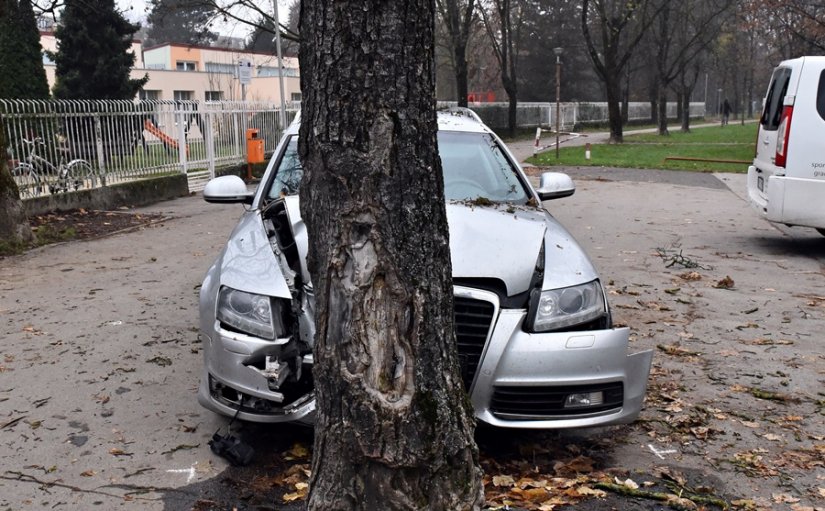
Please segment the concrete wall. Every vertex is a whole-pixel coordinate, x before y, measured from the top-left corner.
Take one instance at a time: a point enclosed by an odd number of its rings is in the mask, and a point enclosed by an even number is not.
[[[88,190],[57,194],[31,199],[24,201],[24,207],[28,215],[39,215],[51,212],[67,211],[77,209],[112,210],[125,206],[141,206],[189,195],[187,179],[183,173],[173,175],[124,183]]]

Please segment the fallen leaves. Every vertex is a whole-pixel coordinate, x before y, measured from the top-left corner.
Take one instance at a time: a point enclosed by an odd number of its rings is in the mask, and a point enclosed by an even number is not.
[[[720,280],[715,283],[712,287],[719,289],[724,289],[729,290],[734,288],[735,284],[734,280],[730,276],[726,276]]]

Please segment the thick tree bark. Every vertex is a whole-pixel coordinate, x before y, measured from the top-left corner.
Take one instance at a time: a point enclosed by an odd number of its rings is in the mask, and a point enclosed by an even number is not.
[[[22,203],[19,196],[19,191],[7,165],[6,154],[5,150],[6,146],[5,134],[2,125],[0,125],[0,240],[15,246],[30,242],[33,237]]]
[[[441,167],[437,152],[434,89],[434,11],[432,2],[421,0],[407,2],[303,0],[301,11],[301,83],[303,94],[299,149],[305,172],[301,188],[301,211],[310,237],[308,264],[316,295],[315,383],[318,409],[309,510],[478,509],[483,503],[477,448],[474,443],[472,410],[459,378],[453,326],[452,277]]]

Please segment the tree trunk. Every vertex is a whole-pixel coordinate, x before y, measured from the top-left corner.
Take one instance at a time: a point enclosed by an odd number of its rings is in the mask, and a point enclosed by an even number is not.
[[[303,93],[299,148],[305,173],[301,186],[301,211],[309,237],[308,267],[316,294],[315,377],[317,412],[309,510],[361,510],[478,509],[484,503],[477,449],[474,443],[472,410],[459,376],[453,324],[452,276],[441,166],[437,151],[434,91],[434,11],[432,2],[421,0],[407,2],[303,0],[301,10],[301,86]]]
[[[608,106],[608,123],[610,127],[610,137],[608,143],[623,143],[623,128],[620,104],[621,96],[620,84],[618,80],[609,80],[605,84]]]
[[[659,94],[657,102],[658,104],[658,134],[662,136],[668,136],[669,134],[668,130],[667,105],[666,88],[663,86],[659,86]]]
[[[510,137],[514,137],[516,132],[517,124],[517,93],[514,85],[511,87],[505,87],[508,97],[508,132]]]
[[[456,46],[454,53],[456,86],[456,90],[458,106],[463,107],[468,107],[468,68],[466,56],[466,46]]]
[[[685,91],[681,94],[680,98],[682,105],[682,110],[681,127],[680,131],[684,133],[690,133],[690,92]]]
[[[20,248],[24,244],[30,242],[33,237],[22,203],[19,196],[19,191],[7,165],[6,146],[4,127],[0,124],[0,241],[8,244],[10,249]]]

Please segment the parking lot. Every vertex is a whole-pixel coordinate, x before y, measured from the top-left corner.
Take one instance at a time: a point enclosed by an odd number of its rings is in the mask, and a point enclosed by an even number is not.
[[[824,351],[821,343],[825,325],[825,238],[813,230],[777,228],[760,219],[743,199],[745,177],[610,169],[568,169],[578,186],[575,196],[546,204],[588,251],[609,289],[615,322],[631,327],[633,348],[656,351],[645,410],[634,426],[547,434],[495,433],[509,442],[538,441],[603,450],[602,464],[639,480],[663,466],[689,474],[691,480],[730,500],[752,501],[756,509],[789,509],[822,506],[825,499]],[[84,242],[64,243],[0,261],[0,336],[3,340],[0,362],[0,509],[113,509],[192,509],[200,502],[245,503],[256,490],[253,474],[276,470],[272,456],[259,455],[252,471],[236,472],[211,453],[207,444],[213,433],[228,422],[200,408],[195,397],[202,364],[196,325],[199,281],[240,215],[240,206],[208,205],[195,196],[143,208],[166,218],[146,228]],[[311,432],[298,428],[252,428],[258,447],[279,455],[295,444],[311,443]]]

